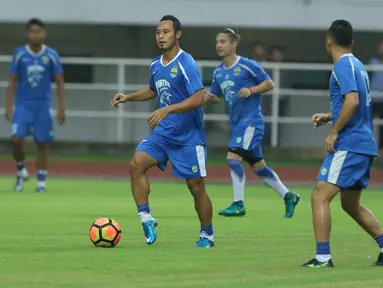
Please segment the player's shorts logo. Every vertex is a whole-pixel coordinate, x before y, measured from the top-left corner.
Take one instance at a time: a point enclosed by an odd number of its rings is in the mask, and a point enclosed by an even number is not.
[[[327,168],[322,168],[321,171],[321,175],[325,176],[327,173],[328,172]]]
[[[193,165],[192,168],[192,172],[194,173],[198,172],[198,169],[196,165]]]
[[[241,70],[241,68],[240,67],[236,67],[234,70],[234,75],[237,76],[240,74]]]
[[[172,78],[175,78],[176,77],[178,72],[178,68],[176,66],[172,68],[170,74]]]
[[[241,143],[242,139],[241,137],[237,137],[236,140],[237,143]]]

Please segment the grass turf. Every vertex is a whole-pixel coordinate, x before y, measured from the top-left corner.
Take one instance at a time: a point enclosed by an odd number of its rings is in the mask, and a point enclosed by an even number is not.
[[[338,197],[333,202],[333,232],[331,241],[334,262],[337,267],[331,270],[298,268],[300,264],[313,257],[315,250],[311,220],[310,191],[306,189],[296,189],[303,198],[293,219],[283,219],[284,207],[282,202],[270,188],[260,186],[247,188],[246,201],[248,215],[239,219],[229,219],[216,216],[218,211],[228,205],[232,198],[231,186],[211,185],[207,187],[214,205],[214,223],[216,247],[209,249],[196,249],[195,244],[199,234],[199,225],[194,211],[192,198],[184,185],[171,183],[152,183],[151,206],[153,214],[159,222],[157,243],[149,247],[145,243],[135,205],[131,197],[129,183],[106,181],[82,181],[50,179],[48,183],[49,192],[45,194],[35,194],[33,180],[27,183],[23,193],[12,192],[13,178],[0,178],[0,240],[1,244],[0,263],[0,287],[15,288],[53,287],[57,288],[148,287],[242,287],[337,287],[383,287],[383,269],[369,267],[379,253],[376,244],[341,210]],[[122,238],[116,249],[95,248],[88,238],[89,225],[98,217],[112,217],[120,223],[122,228]],[[363,202],[376,213],[379,219],[383,219],[382,196],[378,191],[365,191]]]

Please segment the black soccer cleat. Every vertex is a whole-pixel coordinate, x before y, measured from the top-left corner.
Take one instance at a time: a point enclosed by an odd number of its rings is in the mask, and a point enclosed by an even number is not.
[[[316,258],[315,258],[302,265],[302,267],[313,268],[334,268],[334,266],[331,258],[329,261],[323,262],[318,261]]]
[[[383,266],[383,252],[381,252],[377,260],[373,265],[374,266]]]

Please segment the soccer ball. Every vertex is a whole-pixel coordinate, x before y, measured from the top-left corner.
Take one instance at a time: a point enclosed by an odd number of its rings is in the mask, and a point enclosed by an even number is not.
[[[119,224],[114,220],[110,218],[99,218],[93,222],[90,228],[89,233],[90,239],[95,246],[98,247],[111,248],[116,246],[119,242],[121,238],[121,229]]]

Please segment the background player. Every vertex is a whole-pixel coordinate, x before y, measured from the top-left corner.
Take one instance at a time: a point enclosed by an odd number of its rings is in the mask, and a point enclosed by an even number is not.
[[[17,171],[17,179],[14,187],[15,191],[22,191],[24,187],[24,181],[28,179],[28,173],[25,166],[24,137],[33,134],[35,142],[37,143],[37,157],[36,161],[37,175],[37,192],[46,192],[46,186],[45,181],[47,176],[48,160],[48,143],[54,140],[53,131],[53,124],[51,110],[51,101],[52,95],[51,82],[53,78],[56,83],[58,98],[58,109],[57,120],[60,125],[65,122],[65,105],[63,69],[57,52],[53,49],[43,44],[46,37],[45,24],[39,19],[31,19],[27,24],[27,32],[29,40],[28,44],[18,48],[14,51],[9,73],[10,73],[6,101],[6,120],[12,120],[12,131],[13,157],[16,163]],[[14,93],[16,96],[14,100]]]
[[[224,60],[214,71],[210,93],[206,94],[206,101],[220,102],[223,97],[228,107],[232,136],[229,145],[229,150],[227,154],[227,162],[231,170],[231,174],[234,192],[234,202],[227,208],[219,212],[220,215],[227,216],[241,216],[246,214],[244,203],[245,173],[242,162],[244,159],[252,168],[257,175],[263,179],[266,184],[279,194],[284,201],[286,206],[285,217],[290,218],[293,216],[295,208],[300,199],[299,195],[290,192],[280,180],[278,176],[264,161],[261,145],[264,133],[264,119],[261,110],[261,94],[269,91],[273,89],[273,82],[267,74],[257,62],[237,55],[236,49],[241,37],[235,29],[227,28],[217,35],[216,40],[216,48],[218,55]]]
[[[375,238],[381,250],[379,257],[375,264],[377,266],[383,266],[383,230],[370,210],[360,204],[361,190],[368,186],[370,175],[370,171],[374,157],[378,156],[377,149],[372,130],[372,106],[368,74],[362,63],[350,53],[353,45],[353,29],[350,23],[344,20],[335,20],[330,27],[326,39],[327,50],[335,64],[330,79],[330,99],[332,112],[328,114],[315,114],[312,119],[315,128],[328,122],[333,121],[333,129],[325,141],[325,148],[328,152],[320,170],[312,197],[313,220],[316,242],[316,258],[304,264],[305,267],[333,267],[329,243],[331,223],[330,208],[330,203],[340,190],[342,207],[368,234]]]
[[[162,18],[157,27],[156,34],[156,41],[163,54],[153,60],[150,66],[150,77],[149,86],[135,93],[126,95],[117,94],[111,103],[116,106],[127,101],[142,101],[149,100],[157,96],[160,108],[152,113],[148,119],[148,123],[151,127],[155,127],[152,133],[138,145],[130,165],[132,193],[138,208],[138,214],[141,219],[147,244],[153,244],[157,237],[155,229],[157,222],[151,215],[148,202],[149,184],[146,171],[155,165],[164,171],[169,158],[172,163],[174,176],[185,179],[188,187],[194,198],[195,208],[201,223],[200,237],[197,243],[197,247],[210,247],[214,246],[212,219],[212,203],[205,189],[204,179],[206,175],[206,142],[204,129],[202,108],[204,101],[203,86],[197,65],[191,55],[180,49],[178,40],[181,36],[181,23],[175,16],[167,15]]]

